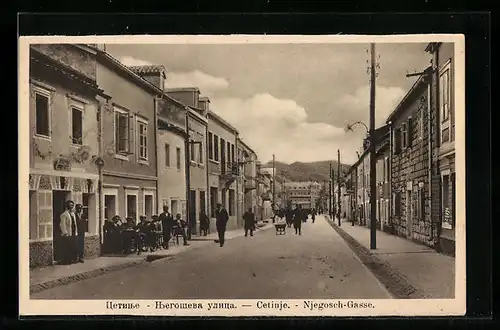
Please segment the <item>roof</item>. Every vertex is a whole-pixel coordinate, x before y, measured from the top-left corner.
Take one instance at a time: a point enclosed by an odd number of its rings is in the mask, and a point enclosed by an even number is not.
[[[415,82],[411,88],[399,103],[393,112],[387,117],[386,123],[389,123],[404,110],[406,106],[413,98],[420,89],[426,84],[425,80],[426,76],[432,72],[432,66],[428,66]]]
[[[194,118],[195,118],[201,122],[205,125],[208,123],[208,119],[201,115],[196,108],[189,107],[189,115]]]
[[[65,64],[52,58],[36,49],[37,48],[30,47],[30,59],[38,63],[43,66],[47,67],[54,70],[72,80],[80,83],[94,90],[99,93],[103,92],[98,86],[95,80],[86,76],[80,72]]]
[[[425,49],[426,52],[430,52],[431,53],[435,51],[437,47],[439,47],[441,44],[441,42],[432,42],[428,44]]]
[[[238,142],[240,143],[251,152],[256,155],[256,152],[251,148],[240,138],[238,138]]]
[[[239,134],[238,130],[233,126],[230,124],[220,116],[213,112],[213,111],[210,110],[207,112],[208,116],[213,118],[225,126],[230,129],[237,134]]]
[[[190,92],[194,91],[199,93],[200,91],[198,87],[180,87],[178,88],[168,88],[167,87],[166,92]]]
[[[97,54],[97,58],[106,62],[122,72],[139,84],[158,95],[165,93],[161,89],[146,80],[130,69],[108,53],[100,49],[96,48]]]
[[[199,99],[199,101],[205,102],[205,101],[210,103],[210,99],[208,97],[204,96],[200,96]]]
[[[142,65],[140,66],[128,66],[130,70],[131,70],[135,73],[140,74],[147,74],[158,73],[162,74],[163,77],[166,78],[165,74],[166,70],[164,66],[162,65]]]

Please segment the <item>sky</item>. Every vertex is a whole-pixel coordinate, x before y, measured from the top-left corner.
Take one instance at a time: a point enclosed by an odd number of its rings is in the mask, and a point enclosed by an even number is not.
[[[359,120],[369,125],[369,44],[348,44],[336,43],[314,44],[296,44],[287,44],[112,44],[106,45],[106,51],[126,65],[163,64],[166,69],[166,87],[199,87],[202,96],[210,97],[212,111],[220,115],[237,128],[242,139],[257,153],[260,160],[264,162],[271,160],[274,153],[276,160],[286,163],[337,160],[337,149],[341,150],[341,162],[347,164],[354,163],[366,132],[363,126],[357,125],[353,131],[345,132],[346,125]],[[430,55],[425,52],[426,43],[380,43],[376,45],[377,71],[375,113],[376,127],[380,127],[414,83],[416,78],[406,78],[407,73],[420,72],[430,65]]]

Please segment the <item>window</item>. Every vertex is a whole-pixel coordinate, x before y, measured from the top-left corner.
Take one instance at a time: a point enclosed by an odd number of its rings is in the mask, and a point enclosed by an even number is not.
[[[52,238],[53,234],[53,212],[52,191],[39,191],[38,194],[38,239],[48,239]]]
[[[385,181],[388,182],[389,182],[390,174],[390,168],[389,157],[386,157],[385,160]]]
[[[30,190],[29,193],[29,238],[30,240],[38,238],[37,237],[38,226],[37,209],[38,211],[37,193],[36,191]]]
[[[165,167],[169,167],[171,166],[170,155],[170,146],[169,144],[165,144]]]
[[[133,125],[131,125],[130,120],[134,117],[129,117],[128,113],[127,111],[119,110],[115,108],[115,139],[116,153],[121,155],[125,155],[129,154],[132,149]]]
[[[411,147],[412,146],[413,134],[413,122],[411,116],[407,121],[407,140],[406,138],[407,147]]]
[[[196,161],[195,158],[196,158],[195,155],[195,150],[196,145],[194,143],[190,143],[190,160],[194,162]]]
[[[144,214],[149,218],[151,218],[153,214],[154,207],[153,202],[153,195],[147,194],[145,194],[144,197]]]
[[[450,202],[450,191],[451,193],[450,186],[450,175],[443,175],[442,178],[442,216],[443,214],[442,228],[449,229],[453,229],[453,225],[452,212],[451,208],[452,206]]]
[[[138,145],[139,151],[139,159],[142,160],[148,160],[148,154],[147,133],[147,125],[148,125],[147,121],[146,121],[142,119],[138,119],[137,123],[138,127],[138,133],[139,141]]]
[[[170,206],[171,213],[174,217],[175,219],[176,214],[181,212],[180,211],[178,200],[171,200],[171,208]]]
[[[450,123],[451,99],[452,92],[451,75],[451,58],[444,66],[440,71],[439,90],[439,102],[441,121],[441,129],[440,127],[441,135],[441,142],[446,143],[451,140]]]
[[[233,162],[236,162],[235,155],[235,146],[233,143],[231,146],[231,158]]]
[[[228,212],[230,216],[233,216],[235,212],[235,191],[234,189],[230,189],[229,192],[229,208]]]
[[[424,137],[425,117],[425,109],[423,106],[420,111],[419,131],[419,137],[422,141]]]
[[[213,142],[213,138],[214,138],[212,133],[210,132],[209,131],[208,140],[208,148],[209,146],[208,155],[209,159],[213,160],[214,158]]]
[[[75,106],[71,106],[71,111],[72,133],[72,144],[77,145],[82,145],[83,143],[83,108],[82,108]]]
[[[180,170],[181,168],[181,150],[178,146],[176,149],[176,161],[177,169]]]
[[[395,216],[401,216],[401,194],[398,192],[394,194],[394,210]]]
[[[104,198],[104,214],[105,220],[111,220],[112,217],[117,214],[116,205],[116,196],[114,195],[105,195]]]
[[[228,158],[227,162],[229,166],[232,162],[231,153],[231,143],[228,141],[226,145],[226,148],[228,156],[227,158]]]
[[[126,197],[126,201],[127,205],[126,210],[126,218],[130,218],[134,220],[135,221],[137,221],[137,211],[138,213],[137,206],[137,196],[135,195],[127,194]]]
[[[214,140],[213,144],[214,150],[214,158],[213,158],[215,161],[219,161],[219,139],[217,135],[214,135]]]
[[[439,95],[440,99],[440,107],[441,111],[442,121],[445,121],[449,119],[450,105],[450,70],[448,65],[440,75],[440,86],[441,86]]]
[[[210,188],[210,215],[213,219],[215,217],[215,213],[216,205],[218,201],[218,192],[217,188],[211,187]]]
[[[204,145],[202,141],[199,146],[199,164],[203,164],[204,162],[204,156],[203,158],[204,150]]]
[[[417,212],[418,218],[420,221],[424,221],[425,219],[425,192],[423,188],[422,188],[418,190],[418,208]]]
[[[404,149],[407,147],[407,124],[405,123],[403,123],[400,129],[401,141],[401,148]],[[400,150],[401,152],[401,149]]]
[[[50,137],[50,118],[49,97],[49,93],[35,92],[35,108],[36,130],[36,134],[41,136]]]
[[[401,133],[401,129],[396,129],[394,133],[394,154],[399,154],[401,151]]]

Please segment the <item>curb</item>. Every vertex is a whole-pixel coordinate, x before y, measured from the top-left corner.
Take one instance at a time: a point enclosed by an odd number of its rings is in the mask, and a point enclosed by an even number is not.
[[[30,286],[30,294],[33,294],[62,285],[78,282],[83,280],[100,276],[110,272],[116,271],[137,266],[156,261],[165,258],[172,257],[168,255],[160,255],[156,256],[152,255],[148,255],[143,259],[120,264],[107,267],[103,267],[85,272],[52,280],[42,283],[35,284]]]
[[[365,247],[358,242],[351,236],[338,226],[327,216],[325,217],[330,225],[346,242],[351,249],[363,263],[387,289],[392,296],[396,299],[425,299],[426,295],[421,292],[408,282],[405,276],[392,267],[390,264],[381,260],[375,256]]]

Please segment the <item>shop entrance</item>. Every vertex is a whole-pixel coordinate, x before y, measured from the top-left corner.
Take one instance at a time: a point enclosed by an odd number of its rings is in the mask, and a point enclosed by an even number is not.
[[[60,218],[61,214],[65,211],[65,202],[71,198],[71,192],[67,191],[59,190],[53,190],[52,206],[53,214],[53,255],[55,261],[61,260],[62,252],[63,247],[61,246],[60,239],[61,235],[60,228]]]
[[[189,213],[190,229],[190,233],[192,234],[196,234],[196,214],[197,216],[196,209],[196,200],[197,202],[196,195],[196,191],[194,190],[190,190],[189,197]]]

